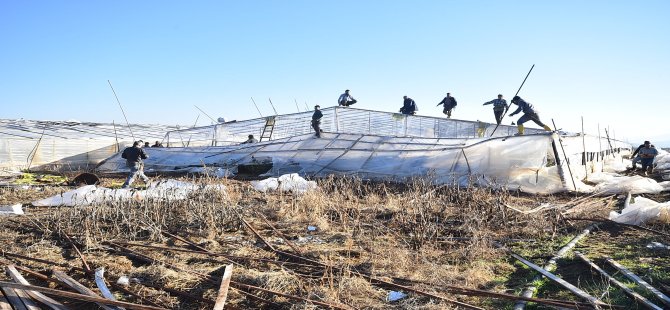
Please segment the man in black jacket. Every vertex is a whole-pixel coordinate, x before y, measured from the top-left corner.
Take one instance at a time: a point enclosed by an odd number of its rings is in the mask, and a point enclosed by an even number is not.
[[[321,119],[323,116],[322,112],[320,110],[320,106],[316,104],[315,109],[312,118],[311,124],[313,128],[315,131],[315,136],[318,138],[322,137],[321,136],[321,131],[320,127]]]
[[[449,94],[451,93],[447,93],[447,96],[440,102],[436,105],[438,106],[443,104],[444,110],[443,108],[443,113],[448,116],[446,118],[450,118],[452,111],[452,110],[457,104],[456,99]]]
[[[135,141],[132,147],[129,147],[124,150],[121,157],[126,159],[126,163],[130,171],[126,181],[121,188],[128,188],[133,182],[135,178],[139,176],[148,186],[149,178],[143,173],[144,165],[143,160],[148,158],[147,154],[141,147],[141,141]]]
[[[415,115],[418,110],[418,108],[414,100],[410,98],[407,96],[403,96],[404,101],[403,102],[403,106],[400,110],[401,113],[407,115]]]

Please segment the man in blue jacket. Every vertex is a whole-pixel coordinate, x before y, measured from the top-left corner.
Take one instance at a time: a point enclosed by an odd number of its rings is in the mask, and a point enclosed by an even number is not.
[[[522,111],[524,113],[517,122],[518,130],[518,135],[524,135],[524,128],[523,123],[531,120],[541,127],[547,131],[552,131],[550,127],[541,122],[538,111],[533,107],[533,105],[525,101],[518,96],[516,96],[510,101],[514,104],[518,105],[518,109],[510,114],[510,117]]]
[[[497,99],[492,100],[483,104],[483,105],[487,105],[492,104],[495,118],[498,125],[502,122],[503,115],[507,110],[509,107],[505,99],[503,99],[503,95],[499,94],[497,98]]]

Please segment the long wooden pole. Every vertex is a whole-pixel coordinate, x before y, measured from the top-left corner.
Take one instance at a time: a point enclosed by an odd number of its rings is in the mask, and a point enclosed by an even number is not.
[[[262,119],[263,116],[253,98],[252,96],[251,99],[258,112]]]
[[[133,139],[134,142],[135,140],[135,138],[130,125],[127,118],[124,110],[112,85],[110,80],[108,80],[109,85],[112,90],[115,97],[125,119],[129,130]]]
[[[585,145],[585,140],[584,125],[584,121],[583,116],[581,117],[582,133],[581,131],[583,146],[583,159],[585,171],[585,179],[588,179],[588,172],[587,159],[587,155]]]
[[[514,97],[516,97],[525,83],[525,82],[530,74],[534,67],[534,63],[524,79],[516,93]],[[491,136],[493,136],[493,135],[499,126],[501,124],[497,124],[493,131],[492,130]],[[502,120],[507,113],[509,108],[507,108],[501,118],[501,123],[502,121]],[[511,102],[510,103],[511,105]]]
[[[271,102],[271,98],[268,98],[269,101],[275,113],[275,115],[278,115],[278,113],[274,106],[272,100]]]
[[[197,109],[208,117],[213,123],[217,123],[217,121],[215,120],[205,112],[196,105],[194,105],[196,108]]]

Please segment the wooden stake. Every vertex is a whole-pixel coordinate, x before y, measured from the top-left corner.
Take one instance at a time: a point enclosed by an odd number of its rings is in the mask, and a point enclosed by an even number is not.
[[[232,275],[233,265],[232,264],[225,266],[225,271],[221,281],[221,283],[215,305],[213,309],[216,310],[223,310],[226,302],[227,296]]]

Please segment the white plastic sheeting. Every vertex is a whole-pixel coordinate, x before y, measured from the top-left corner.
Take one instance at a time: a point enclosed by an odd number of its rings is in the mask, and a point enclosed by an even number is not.
[[[22,209],[22,204],[13,204],[15,205],[4,206],[0,206],[0,216],[5,215],[20,215],[24,214],[23,207]]]
[[[9,171],[17,171],[28,168],[46,171],[77,170],[91,168],[104,159],[116,153],[119,149],[132,144],[134,135],[136,140],[142,139],[153,144],[156,140],[161,141],[167,132],[179,128],[175,126],[153,125],[131,125],[132,135],[127,125],[104,123],[73,122],[17,120],[0,119],[0,173],[5,174]]]
[[[614,211],[610,212],[609,218],[615,222],[638,225],[645,223],[650,220],[658,220],[666,223],[670,223],[670,202],[660,203],[654,201],[643,197],[636,197],[632,203],[631,203],[619,213]]]
[[[568,164],[559,145],[556,153],[552,145],[558,136],[550,133],[499,138],[478,138],[468,139],[397,137],[360,134],[324,133],[320,139],[310,134],[258,143],[217,147],[204,147],[147,149],[150,158],[146,162],[146,171],[165,172],[201,172],[203,168],[234,171],[238,165],[256,163],[258,158],[268,158],[273,165],[267,176],[277,176],[294,173],[306,176],[324,176],[334,174],[353,176],[369,179],[403,182],[412,177],[425,177],[439,184],[453,183],[465,186],[473,183],[486,186],[506,186],[511,189],[519,189],[526,192],[548,194],[572,189],[567,170]],[[97,168],[100,173],[126,172],[127,168],[118,153]],[[613,156],[618,150],[599,153],[597,160],[602,164],[602,160]],[[581,137],[566,137],[560,138],[565,142],[578,139],[581,143]],[[569,165],[580,169],[584,172],[584,166],[580,162]],[[557,151],[561,166],[555,165]]]
[[[296,194],[303,194],[317,188],[316,182],[312,181],[308,181],[298,175],[297,173],[279,176],[279,178],[269,178],[264,180],[251,182],[252,186],[257,190],[263,192],[279,190],[283,192],[292,192]]]
[[[194,191],[199,189],[225,191],[224,185],[211,185],[203,186],[192,183],[175,180],[171,179],[150,184],[146,190],[120,189],[112,189],[91,185],[84,186],[68,192],[32,202],[33,206],[82,206],[111,201],[128,200],[140,201],[146,199],[182,200],[188,198],[189,194]]]
[[[604,195],[623,193],[640,194],[660,193],[665,188],[653,179],[641,176],[614,176],[607,180],[605,180],[601,183],[597,184],[594,189],[594,192],[602,193]]]

